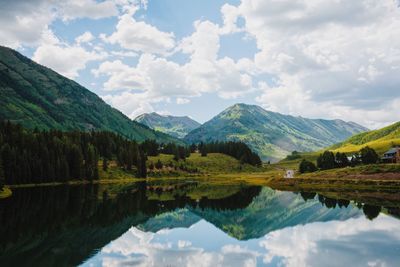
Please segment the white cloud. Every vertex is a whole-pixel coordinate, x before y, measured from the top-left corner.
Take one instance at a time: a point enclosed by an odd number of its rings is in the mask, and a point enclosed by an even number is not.
[[[188,102],[188,98],[202,95],[204,93],[216,93],[223,98],[236,98],[250,92],[254,91],[252,76],[248,72],[254,64],[249,63],[249,59],[241,59],[237,62],[228,57],[218,58],[218,54],[220,47],[220,28],[215,24],[208,21],[196,21],[194,24],[195,30],[193,34],[183,39],[179,44],[176,50],[190,55],[190,59],[187,63],[181,64],[171,61],[165,58],[145,53],[140,56],[136,66],[130,66],[119,61],[108,61],[101,64],[98,69],[92,70],[95,75],[104,75],[110,77],[104,84],[104,90],[119,90],[140,91],[145,92],[152,102],[163,101],[168,101],[173,97],[177,97],[177,104],[184,104]]]
[[[85,266],[120,266],[124,265],[151,266],[169,265],[205,267],[218,266],[256,266],[256,257],[258,254],[236,245],[227,245],[222,247],[220,251],[208,251],[200,247],[193,246],[192,242],[180,240],[164,242],[155,240],[158,238],[162,239],[164,235],[169,236],[174,234],[175,230],[159,233],[143,232],[133,226],[132,228],[119,238],[103,248],[97,255],[83,264]],[[189,228],[197,227],[208,224],[203,221]]]
[[[106,95],[101,97],[111,105],[117,108],[122,112],[132,119],[133,119],[140,115],[144,113],[149,113],[154,111],[154,110],[151,104],[151,100],[146,93],[139,93],[123,92],[116,95]]]
[[[264,264],[269,264],[273,261],[277,266],[299,266],[347,266],[350,262],[352,266],[366,266],[370,262],[377,261],[381,263],[377,266],[394,266],[399,257],[396,251],[391,249],[385,251],[381,251],[391,247],[400,240],[400,236],[396,230],[399,226],[399,221],[386,215],[381,215],[372,222],[363,218],[351,219],[344,221],[339,221],[319,222],[287,228],[272,232],[265,236],[259,243],[260,246],[265,248],[266,252],[263,260]],[[376,237],[380,234],[380,238]],[[333,263],[331,259],[335,259]]]
[[[91,32],[87,31],[82,34],[83,35],[78,36],[75,40],[78,44],[82,43],[86,43],[90,42],[94,40],[94,37]]]
[[[58,11],[61,17],[65,20],[69,20],[79,18],[84,18],[99,19],[108,17],[117,16],[118,14],[118,9],[115,1],[110,1],[108,0],[99,2],[94,0],[69,0],[67,1],[61,1],[59,4]]]
[[[337,110],[345,110],[348,116],[340,118],[356,120],[371,126],[370,119],[364,117],[365,111],[376,117],[382,110],[392,106],[393,100],[400,99],[400,92],[398,88],[400,77],[397,73],[400,66],[400,11],[395,2],[391,0],[375,1],[323,1],[317,0],[303,1],[243,0],[235,11],[231,6],[222,11],[225,15],[230,14],[227,25],[233,29],[232,22],[241,17],[245,20],[245,31],[256,40],[259,51],[253,58],[257,69],[270,75],[276,79],[276,83],[269,86],[276,89],[267,89],[258,100],[265,106],[275,106],[279,112],[317,116],[322,112],[333,118]],[[392,108],[390,121],[400,120],[400,114]],[[310,106],[325,106],[331,109],[327,112],[318,107],[313,113]]]
[[[155,27],[142,21],[137,21],[131,16],[134,15],[129,13],[121,16],[116,27],[116,31],[110,36],[103,38],[112,44],[119,44],[121,47],[138,52],[161,54],[165,54],[175,47],[174,34],[161,31]]]
[[[28,45],[34,45],[40,42],[44,33],[48,30],[48,26],[53,19],[53,13],[45,0],[19,1],[10,1],[0,0],[1,9],[0,10],[0,44],[16,48],[23,44]]]
[[[34,53],[33,60],[56,71],[65,76],[72,79],[77,77],[79,71],[85,68],[87,63],[91,61],[104,59],[107,55],[105,52],[101,53],[86,50],[82,47],[78,45],[71,45],[59,43],[55,43],[51,44],[43,44],[38,47]]]
[[[190,99],[184,98],[180,98],[179,96],[176,100],[176,103],[179,105],[190,103]]]

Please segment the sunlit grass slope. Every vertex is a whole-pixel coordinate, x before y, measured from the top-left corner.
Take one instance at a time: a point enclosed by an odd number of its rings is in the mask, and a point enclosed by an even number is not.
[[[362,147],[368,146],[374,149],[379,153],[383,153],[392,147],[396,145],[400,145],[400,122],[391,125],[377,130],[370,131],[363,133],[355,135],[343,142],[330,147],[330,150],[341,152],[349,153],[359,151]]]
[[[155,164],[159,160],[163,163],[164,167],[162,171],[166,171],[169,165],[180,167],[181,166],[191,170],[193,170],[197,168],[200,173],[222,173],[245,172],[250,172],[259,171],[262,169],[246,164],[242,164],[236,159],[230,156],[224,154],[218,153],[208,153],[206,157],[202,157],[199,153],[193,153],[185,160],[179,160],[178,162],[174,160],[172,155],[161,154],[155,157],[149,157],[147,162],[148,166],[152,163]]]

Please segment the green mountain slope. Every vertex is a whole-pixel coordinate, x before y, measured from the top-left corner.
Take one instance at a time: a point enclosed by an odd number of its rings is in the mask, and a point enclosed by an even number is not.
[[[182,138],[188,134],[191,131],[199,127],[201,124],[186,116],[163,116],[154,112],[152,113],[146,113],[139,116],[134,120],[145,125],[155,130],[166,133],[170,135],[178,138]]]
[[[9,120],[29,128],[71,130],[105,130],[114,132],[139,141],[150,139],[166,142],[176,141],[177,140],[163,133],[157,132],[132,120],[107,104],[99,97],[77,83],[58,74],[50,69],[40,65],[11,49],[0,46],[0,120]]]
[[[355,152],[359,151],[362,147],[367,146],[372,147],[380,153],[384,152],[390,148],[396,145],[400,145],[400,122],[398,122],[383,128],[362,133],[353,136],[348,139],[329,148],[329,149],[342,152]]]
[[[236,104],[225,110],[212,119],[188,134],[184,139],[189,143],[202,141],[206,142],[220,140],[240,140],[246,143],[264,159],[270,159],[274,160],[283,158],[292,151],[311,151],[320,149],[331,145],[341,141],[353,135],[367,130],[366,128],[352,122],[346,122],[339,120],[308,119],[300,117],[295,117],[267,111],[258,106],[241,104]]]

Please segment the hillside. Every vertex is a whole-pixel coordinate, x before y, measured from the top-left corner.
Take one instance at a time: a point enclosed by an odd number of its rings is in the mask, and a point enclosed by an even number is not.
[[[329,148],[331,150],[349,153],[359,151],[363,146],[368,146],[373,148],[380,153],[383,153],[395,145],[400,145],[400,122],[398,122],[383,128],[362,133],[355,135],[344,141],[340,143],[334,145]]]
[[[182,138],[188,134],[191,131],[199,127],[201,124],[186,116],[169,116],[171,115],[164,116],[154,112],[152,113],[146,113],[139,116],[134,120],[138,122],[158,131],[163,132],[170,135],[178,138]]]
[[[353,135],[367,130],[366,128],[352,122],[346,122],[339,120],[306,119],[306,118],[285,115],[265,110],[258,106],[242,104],[237,104],[228,108],[206,123],[189,133],[185,138],[188,143],[204,141],[203,142],[231,140],[239,140],[246,143],[264,159],[275,160],[283,158],[288,154],[295,150],[300,151],[314,151],[331,145],[339,142]]]
[[[50,69],[40,65],[11,49],[0,46],[0,120],[9,120],[29,128],[69,130],[107,130],[141,141],[147,139],[153,139],[164,142],[169,142],[177,140],[163,133],[157,132],[132,120],[107,104],[99,97],[77,83],[58,74]]]
[[[161,155],[155,157],[149,156],[148,158],[147,165],[154,164],[159,160],[162,162],[163,166],[162,170],[156,170],[149,172],[149,176],[160,174],[166,176],[170,173],[177,176],[182,175],[188,175],[188,171],[197,170],[191,173],[198,174],[212,174],[249,172],[257,172],[263,169],[247,164],[241,164],[239,160],[227,155],[219,153],[208,153],[207,157],[203,157],[198,153],[192,153],[189,157],[184,160],[176,161],[173,160],[174,155],[159,154]]]

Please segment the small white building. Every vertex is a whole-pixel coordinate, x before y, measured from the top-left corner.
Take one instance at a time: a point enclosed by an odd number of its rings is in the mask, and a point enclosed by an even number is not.
[[[284,178],[294,178],[294,170],[286,170],[286,172],[284,176]]]

